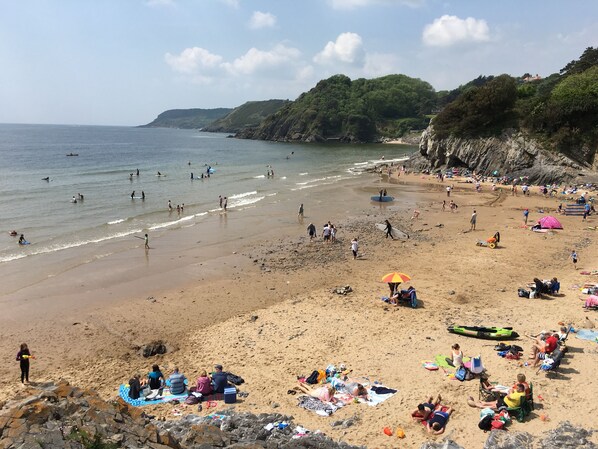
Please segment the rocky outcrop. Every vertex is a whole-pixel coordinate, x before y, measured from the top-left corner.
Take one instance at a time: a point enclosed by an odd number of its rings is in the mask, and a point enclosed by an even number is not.
[[[234,413],[230,410],[221,414],[203,416],[187,415],[179,420],[167,421],[155,421],[140,409],[130,406],[121,399],[109,402],[102,400],[96,392],[74,387],[65,382],[55,384],[44,384],[28,389],[0,409],[0,449],[25,449],[34,448],[57,449],[83,449],[87,448],[106,449],[127,448],[170,449],[250,448],[255,449],[273,448],[288,449],[299,447],[325,449],[360,449],[355,446],[335,442],[321,434],[302,431],[297,439],[297,426],[292,425],[292,417],[275,414],[263,414],[258,416],[247,413]]]
[[[411,162],[415,168],[428,168],[433,170],[456,167],[466,168],[480,174],[490,175],[496,171],[501,176],[506,176],[513,178],[528,176],[530,182],[539,184],[568,181],[576,177],[581,173],[592,169],[591,162],[586,160],[576,161],[563,154],[546,150],[539,142],[519,132],[506,131],[499,137],[467,139],[452,137],[444,139],[437,139],[432,125],[423,132],[420,141],[420,156],[415,158]],[[587,155],[593,161],[593,156]]]
[[[568,422],[562,422],[555,428],[545,432],[545,434],[539,437],[535,437],[526,432],[509,432],[502,430],[493,431],[489,432],[488,437],[484,445],[483,449],[596,449],[596,445],[590,440],[593,432],[572,425]],[[450,439],[445,439],[444,441],[438,442],[428,441],[421,445],[420,449],[465,449]]]

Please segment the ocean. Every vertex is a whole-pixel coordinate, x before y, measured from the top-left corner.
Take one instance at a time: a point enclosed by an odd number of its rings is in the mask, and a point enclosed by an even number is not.
[[[233,139],[224,135],[185,130],[120,127],[0,124],[0,221],[3,233],[0,237],[0,264],[116,240],[158,231],[162,232],[200,224],[212,215],[221,213],[218,200],[219,195],[228,197],[228,213],[241,213],[245,210],[290,201],[298,204],[318,189],[364,174],[365,169],[385,160],[399,162],[414,151],[415,147],[393,145],[293,144]],[[23,235],[30,245],[18,245],[18,238],[8,235],[12,229]],[[200,179],[210,165],[215,172],[208,178]],[[184,211],[178,214],[175,206],[183,204]],[[84,201],[70,202],[82,194]],[[171,200],[174,210],[169,212],[167,204]],[[271,168],[275,176],[266,176]],[[140,199],[143,190],[146,200]]]

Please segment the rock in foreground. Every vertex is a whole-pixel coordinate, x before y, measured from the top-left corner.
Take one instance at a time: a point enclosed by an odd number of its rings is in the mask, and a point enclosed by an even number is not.
[[[358,447],[335,442],[320,434],[310,434],[294,439],[296,426],[291,423],[292,417],[275,414],[250,415],[229,413],[204,417],[189,415],[177,421],[155,422],[140,409],[129,406],[121,398],[108,402],[101,399],[96,392],[73,387],[64,381],[56,385],[47,384],[29,388],[18,397],[4,405],[0,411],[0,449],[20,448],[71,449],[95,448],[100,449],[124,448],[177,449],[243,448],[289,448],[350,449]],[[270,426],[269,431],[263,427],[275,422],[286,422],[289,426]]]

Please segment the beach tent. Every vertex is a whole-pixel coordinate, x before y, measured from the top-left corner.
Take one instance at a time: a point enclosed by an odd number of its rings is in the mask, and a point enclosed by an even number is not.
[[[563,228],[561,224],[555,217],[551,216],[543,216],[538,222],[540,225],[542,229],[563,229]]]

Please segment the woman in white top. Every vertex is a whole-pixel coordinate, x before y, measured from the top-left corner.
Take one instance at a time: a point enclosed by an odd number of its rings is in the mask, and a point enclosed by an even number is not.
[[[463,354],[460,348],[459,344],[456,343],[452,345],[452,349],[451,358],[446,358],[447,363],[451,366],[458,368],[463,365]]]

